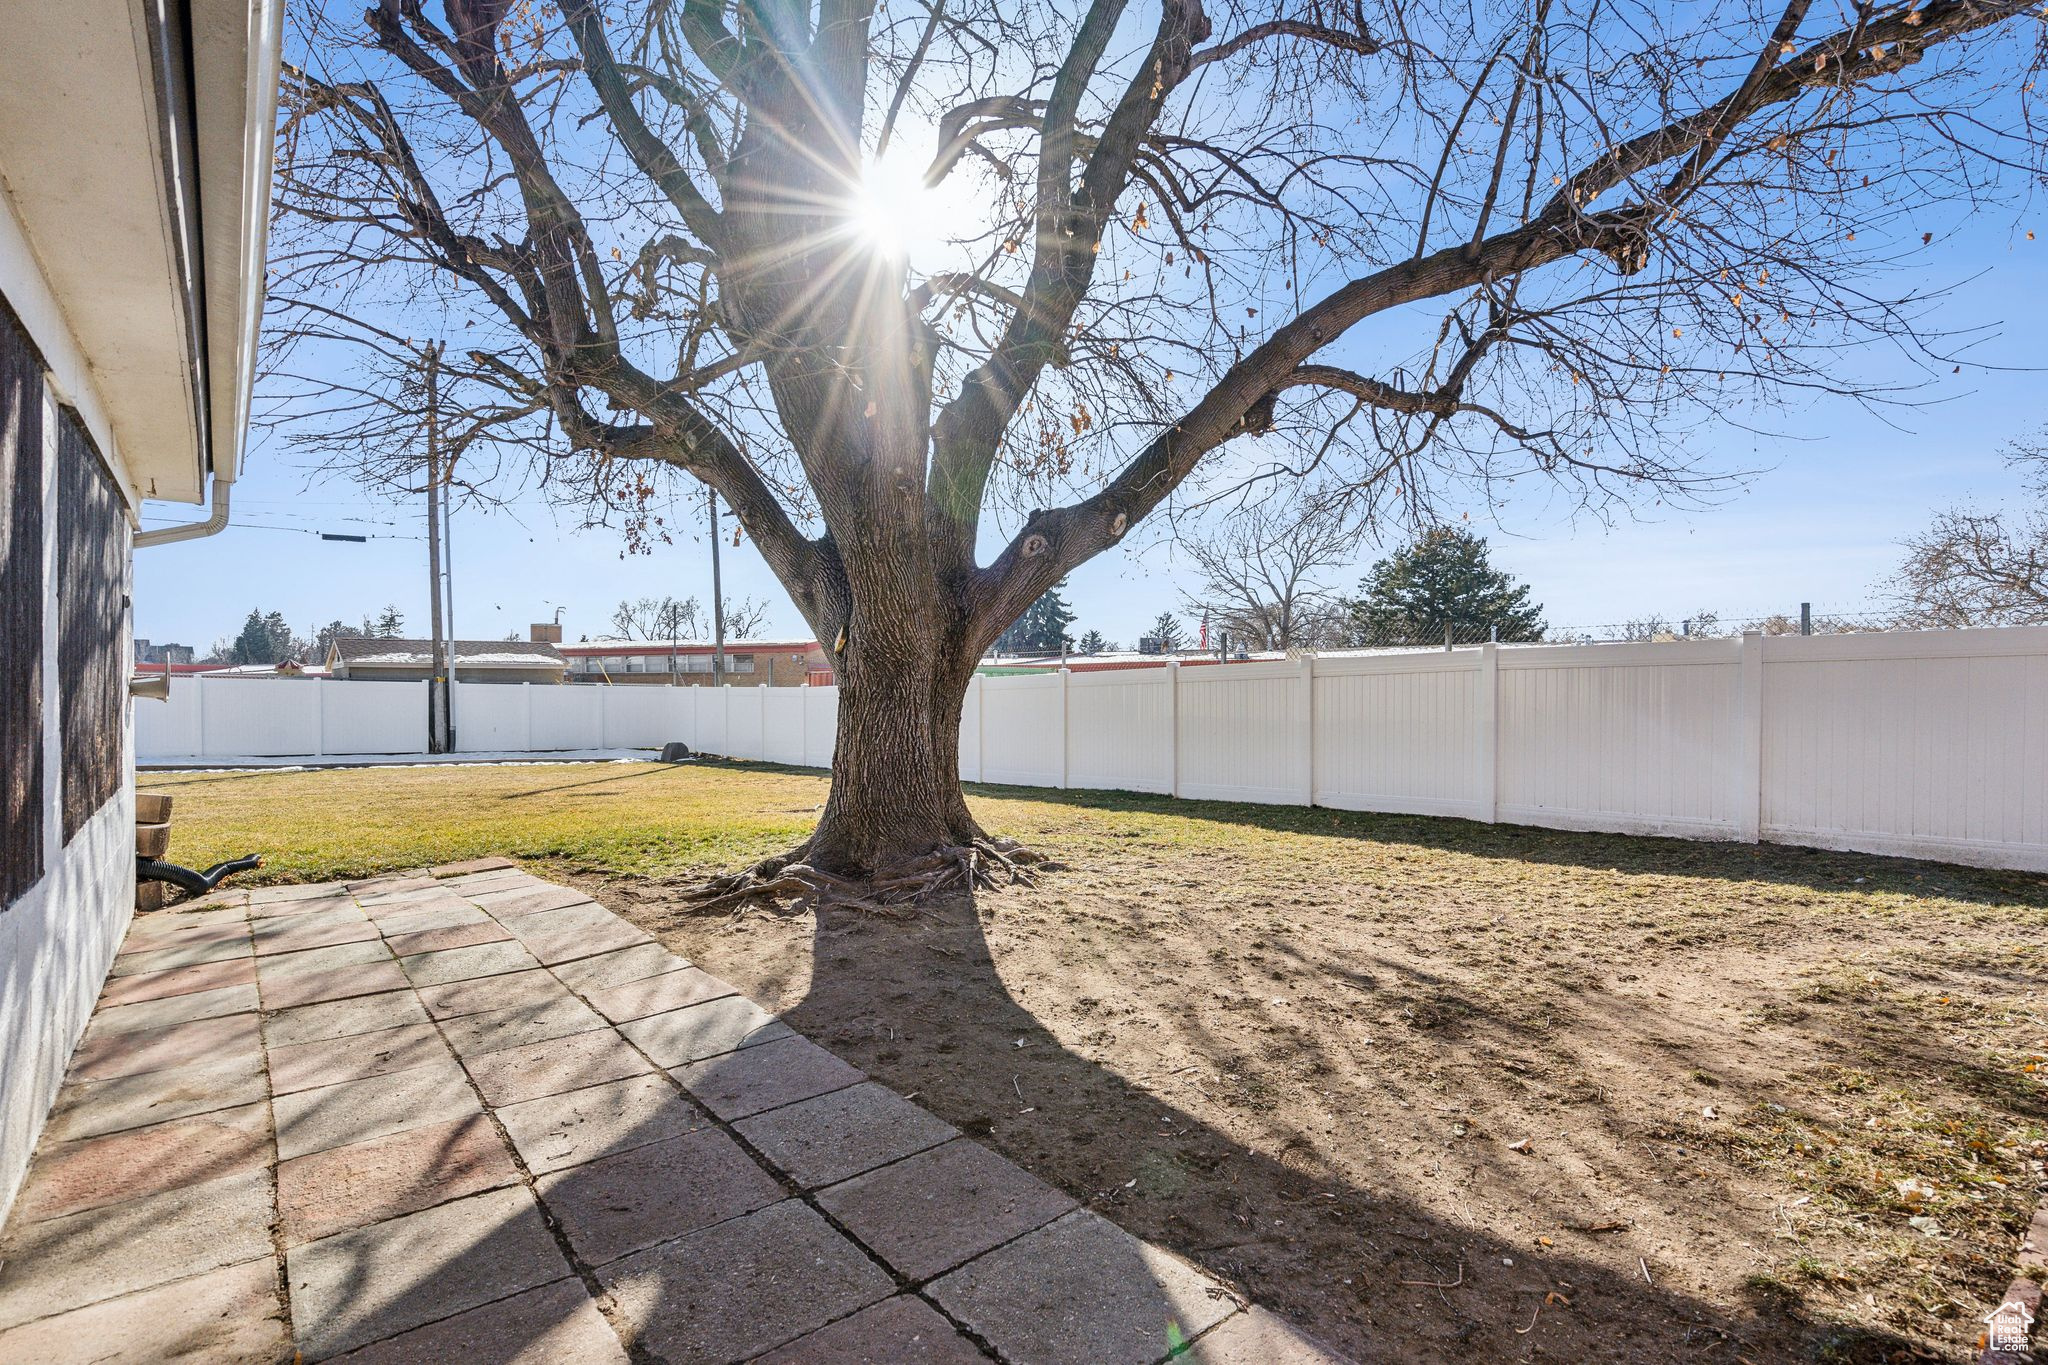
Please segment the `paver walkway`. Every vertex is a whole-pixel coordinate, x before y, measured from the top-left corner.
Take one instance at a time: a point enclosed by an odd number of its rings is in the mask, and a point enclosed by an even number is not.
[[[360,882],[224,893],[134,922],[0,1241],[0,1361],[512,1361],[1035,1362],[1278,1365],[1339,1360],[1179,1259],[1136,1239],[862,1074],[581,894],[510,868],[471,865]]]

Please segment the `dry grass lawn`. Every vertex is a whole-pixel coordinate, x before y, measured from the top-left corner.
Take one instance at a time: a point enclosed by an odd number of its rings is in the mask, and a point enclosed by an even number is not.
[[[580,883],[848,1058],[1117,1220],[1202,1262],[1339,1347],[1367,1360],[1872,1361],[1967,1358],[2005,1281],[2048,1154],[2048,878],[1868,857],[1087,793],[976,789],[970,799],[988,828],[1025,839],[1065,864],[1033,888],[1012,888],[900,921],[688,916],[675,903],[680,885],[796,842],[825,796],[820,774],[735,765],[627,764],[147,775],[144,788],[176,793],[174,859],[194,864],[264,850],[267,878],[306,881],[499,852]]]

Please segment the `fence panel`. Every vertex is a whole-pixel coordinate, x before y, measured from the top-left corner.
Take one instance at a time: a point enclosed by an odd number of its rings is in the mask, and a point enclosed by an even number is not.
[[[1173,786],[1173,689],[1176,670],[1159,668],[1071,674],[1067,681],[1067,786],[1170,794]]]
[[[210,678],[200,683],[204,753],[208,757],[262,757],[316,755],[321,754],[319,683],[302,679],[268,679]]]
[[[735,757],[728,740],[727,719],[731,689],[728,685],[697,689],[701,694],[697,699],[696,715],[698,736],[697,750],[711,755]]]
[[[2036,868],[2048,867],[2048,627],[1999,630],[1772,638],[1764,641],[1762,803],[1762,837],[1777,841]]]
[[[959,773],[962,781],[982,781],[981,737],[982,717],[982,693],[986,680],[977,674],[971,681],[964,699],[958,746]]]
[[[984,677],[982,684],[982,779],[987,782],[1050,787],[1063,786],[1062,756],[1063,712],[1063,677],[1056,673],[1031,676]]]
[[[202,717],[200,691],[203,684],[195,677],[172,677],[169,686],[169,698],[166,702],[136,701],[132,708],[137,760],[199,757],[202,752]]]
[[[1644,644],[1601,644],[1508,650],[1500,653],[1499,819],[1566,828],[1666,834],[1735,836],[1740,827],[1741,760],[1739,686],[1741,640]]]
[[[805,694],[806,720],[806,766],[830,769],[836,748],[836,730],[838,687],[834,685],[798,689]]]
[[[600,690],[603,684],[518,684],[527,694],[530,733],[527,748],[536,751],[555,751],[603,748]]]
[[[323,679],[311,685],[321,709],[322,752],[327,755],[416,754],[426,750],[428,742],[428,683]]]
[[[1485,818],[1492,816],[1483,792],[1482,765],[1492,763],[1492,752],[1481,753],[1480,651],[1460,650],[1452,652],[1318,661],[1314,685],[1317,804],[1342,809]]]
[[[531,748],[526,697],[531,685],[521,684],[457,683],[452,686],[452,706],[457,752],[522,752]]]
[[[726,736],[728,756],[745,760],[758,760],[762,758],[764,708],[762,698],[764,689],[757,687],[735,687],[727,685],[720,688],[725,694],[726,708]]]
[[[619,685],[594,687],[599,704],[601,748],[657,748],[677,738],[673,722],[674,704],[669,694],[681,689],[663,685]]]
[[[1301,668],[1292,661],[1184,667],[1180,670],[1177,735],[1181,796],[1266,803],[1300,802],[1303,798],[1301,762],[1306,750],[1300,740],[1306,720],[1300,686]]]
[[[806,704],[804,694],[807,689],[784,687],[762,690],[764,758],[768,761],[799,766],[804,765],[806,754]]]

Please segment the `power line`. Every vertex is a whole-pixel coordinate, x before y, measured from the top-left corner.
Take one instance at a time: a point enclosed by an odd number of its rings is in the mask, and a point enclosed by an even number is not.
[[[285,526],[238,521],[232,523],[236,528],[273,531],[317,536],[323,539],[366,540],[400,540],[419,541],[425,537],[415,535],[399,535],[375,533],[336,535],[324,533],[312,527]],[[174,525],[176,522],[144,522],[145,530],[152,526]]]

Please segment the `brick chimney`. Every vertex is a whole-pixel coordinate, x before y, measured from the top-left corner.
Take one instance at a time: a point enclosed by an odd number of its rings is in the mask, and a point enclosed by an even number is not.
[[[530,642],[557,644],[558,646],[563,640],[563,629],[559,622],[533,623],[530,627]]]

